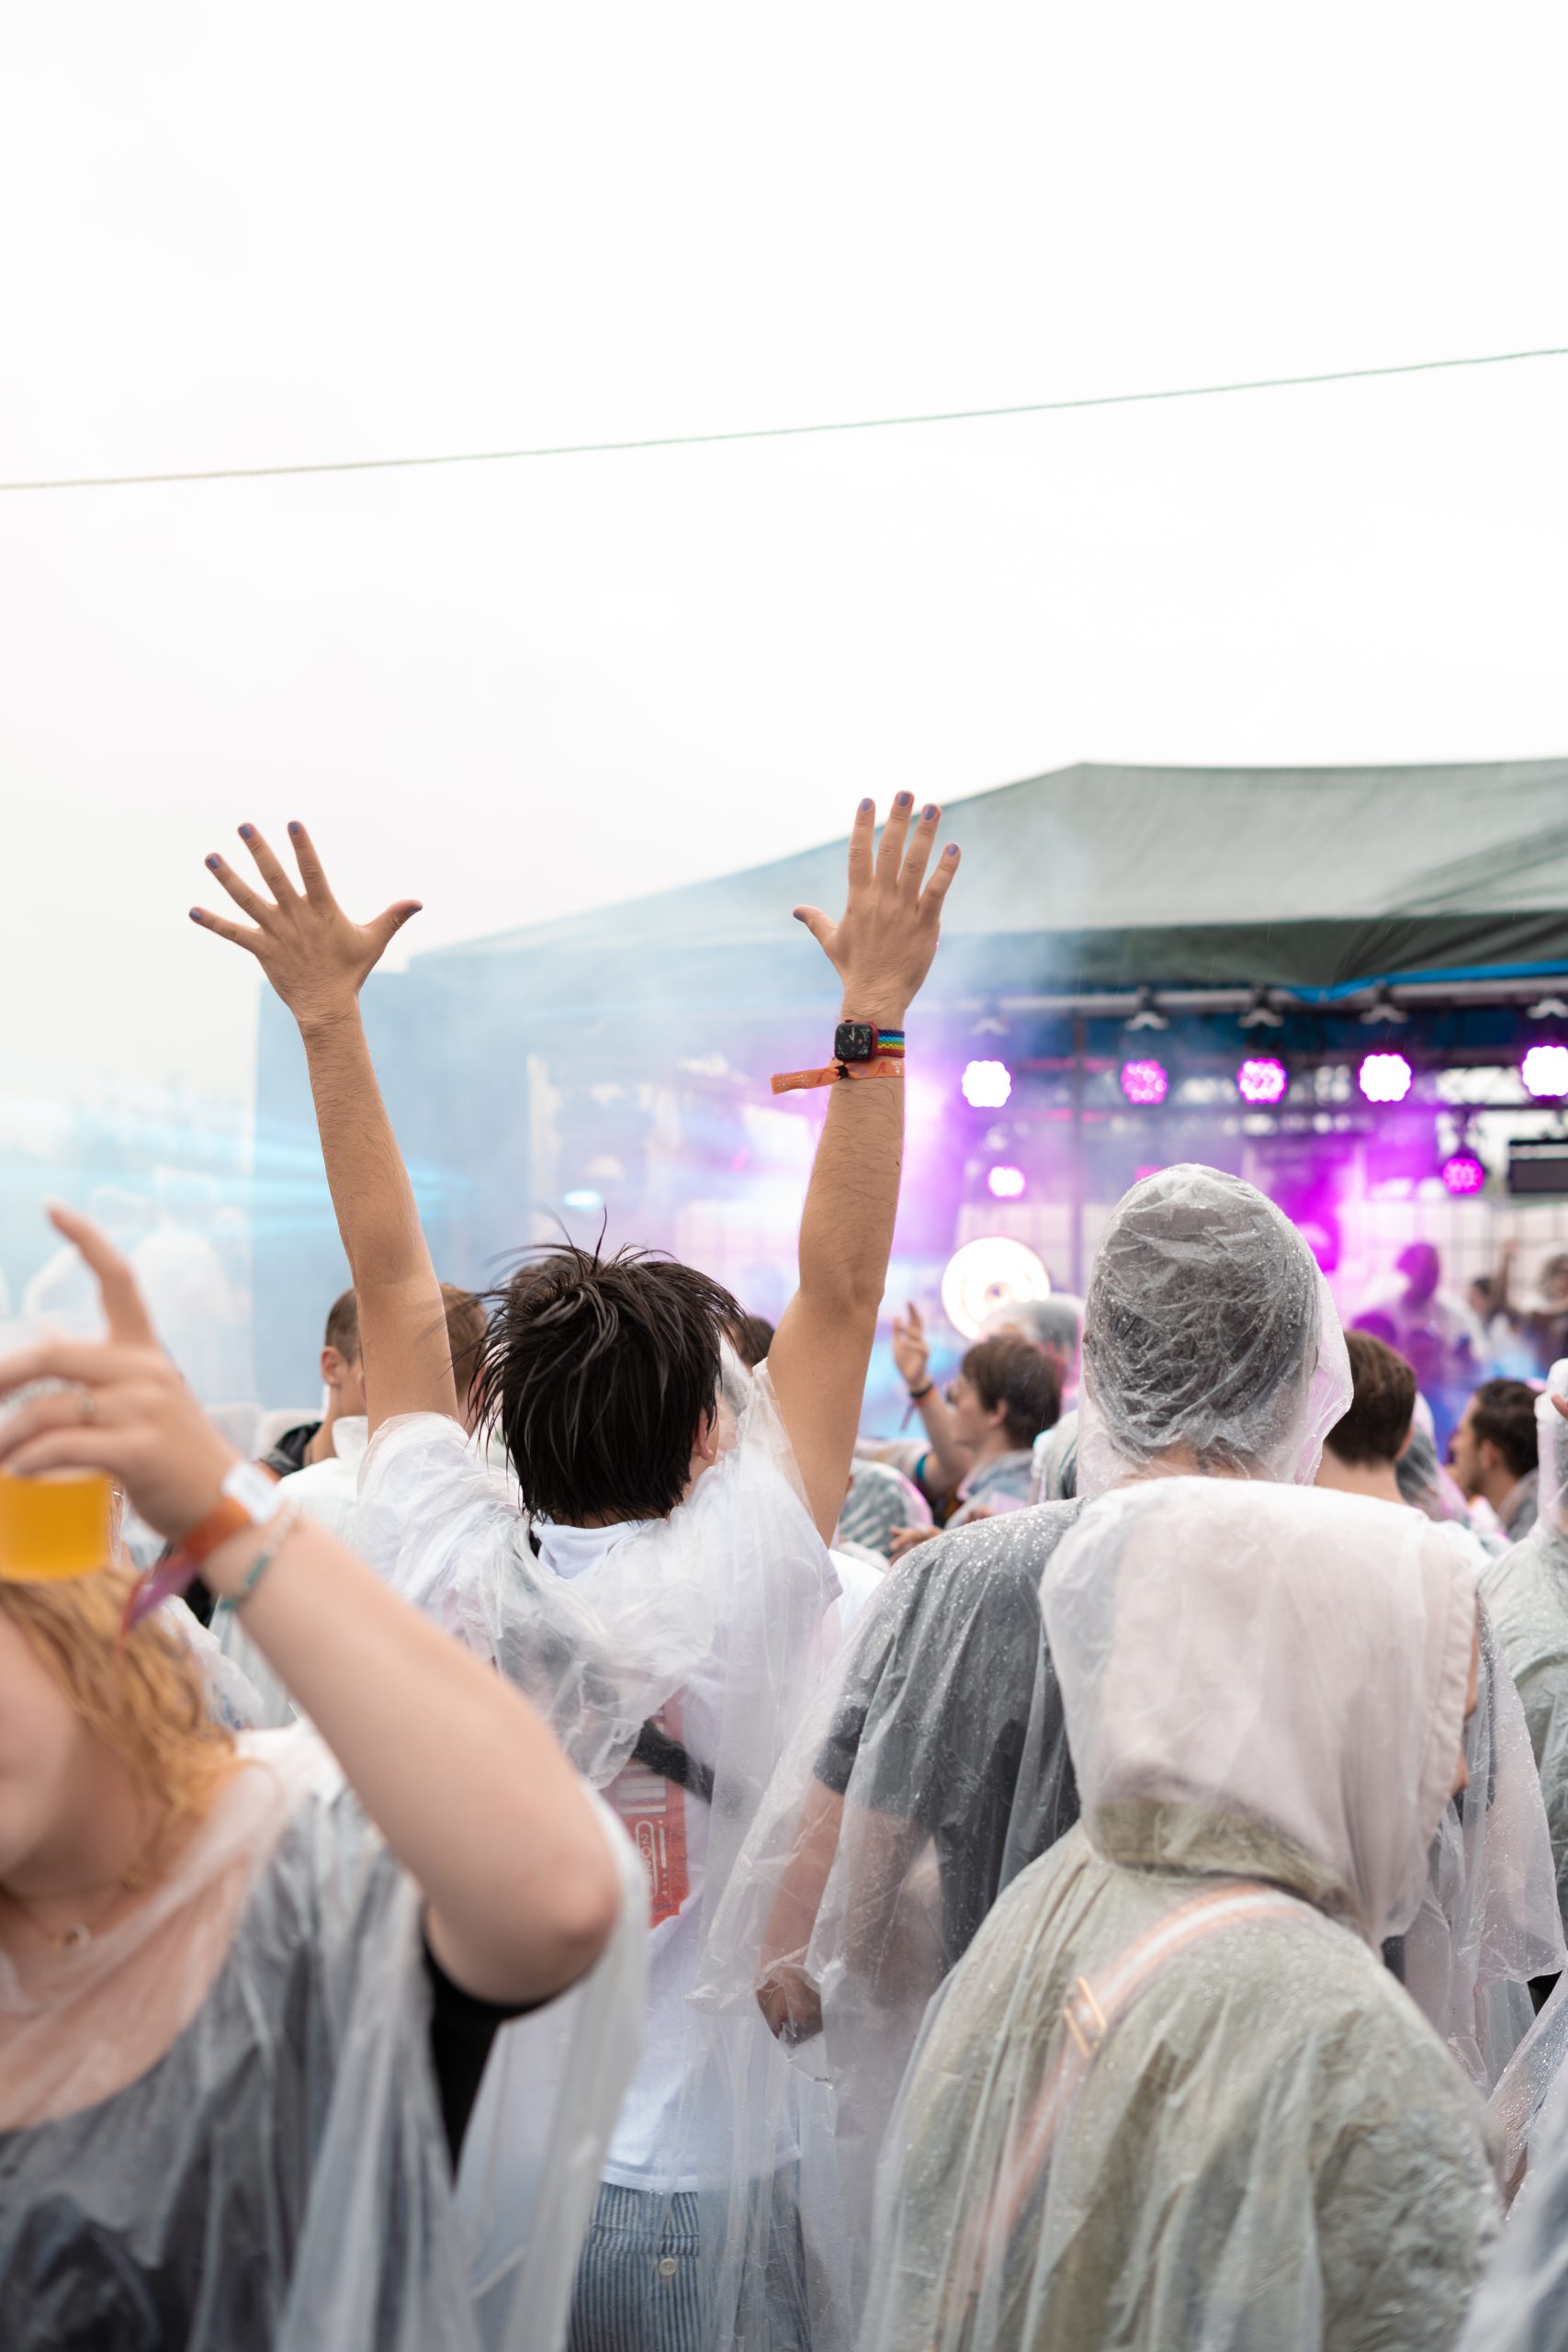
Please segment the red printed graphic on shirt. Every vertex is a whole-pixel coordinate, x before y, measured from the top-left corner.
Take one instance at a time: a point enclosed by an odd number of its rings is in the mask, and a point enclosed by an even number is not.
[[[649,1878],[651,1928],[679,1914],[690,1892],[683,1791],[676,1782],[634,1760],[617,1777],[605,1793],[633,1839]],[[654,1726],[678,1744],[682,1736],[679,1701],[672,1698],[651,1720]]]

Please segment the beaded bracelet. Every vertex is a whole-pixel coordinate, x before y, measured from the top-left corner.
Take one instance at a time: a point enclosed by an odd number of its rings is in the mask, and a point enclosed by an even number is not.
[[[221,1597],[216,1604],[216,1611],[236,1611],[247,1601],[299,1524],[301,1514],[299,1505],[288,1505],[278,1512],[268,1529],[268,1539],[251,1565],[234,1593]]]

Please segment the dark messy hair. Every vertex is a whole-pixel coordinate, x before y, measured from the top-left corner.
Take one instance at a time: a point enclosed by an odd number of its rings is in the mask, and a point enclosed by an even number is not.
[[[1535,1391],[1527,1382],[1507,1378],[1495,1378],[1480,1384],[1472,1394],[1472,1431],[1478,1442],[1486,1439],[1495,1445],[1516,1481],[1539,1467],[1539,1437],[1535,1413]]]
[[[598,1250],[562,1244],[530,1254],[499,1292],[479,1363],[475,1396],[481,1428],[499,1427],[529,1510],[568,1523],[665,1517],[682,1500],[698,1430],[716,1407],[723,1336],[744,1317],[738,1303],[723,1286],[692,1268],[651,1251],[627,1248],[604,1258]]]
[[[1416,1396],[1416,1376],[1406,1360],[1375,1335],[1360,1328],[1352,1328],[1345,1336],[1353,1385],[1352,1403],[1344,1417],[1326,1433],[1325,1443],[1341,1461],[1353,1464],[1396,1461],[1409,1436]]]
[[[987,1413],[999,1405],[1004,1408],[1003,1426],[1012,1446],[1019,1451],[1032,1444],[1035,1437],[1060,1419],[1061,1382],[1057,1364],[1030,1340],[1000,1335],[972,1345],[962,1359],[961,1369]]]

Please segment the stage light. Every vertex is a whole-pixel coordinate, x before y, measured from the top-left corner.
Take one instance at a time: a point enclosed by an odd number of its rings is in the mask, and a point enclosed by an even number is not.
[[[1488,1172],[1484,1164],[1473,1151],[1462,1148],[1450,1156],[1443,1163],[1440,1171],[1442,1181],[1450,1194],[1463,1196],[1475,1194],[1484,1188]]]
[[[994,1059],[976,1059],[967,1063],[963,1073],[962,1089],[965,1100],[972,1107],[991,1109],[1001,1108],[1010,1099],[1012,1084],[1011,1075],[1005,1064]]]
[[[1358,1082],[1363,1097],[1373,1103],[1389,1104],[1402,1102],[1409,1091],[1414,1075],[1411,1064],[1403,1053],[1395,1051],[1371,1052],[1362,1057],[1358,1073]]]
[[[1045,1267],[1037,1254],[1025,1244],[1009,1237],[990,1236],[971,1240],[956,1250],[944,1270],[941,1286],[942,1305],[950,1323],[966,1340],[977,1338],[988,1315],[997,1307],[1050,1296],[1051,1285]]]
[[[570,1210],[591,1214],[601,1211],[604,1204],[602,1195],[595,1191],[585,1187],[567,1191],[561,1197],[563,1205]]]
[[[1288,1091],[1289,1076],[1285,1066],[1277,1057],[1249,1057],[1241,1061],[1235,1075],[1236,1089],[1245,1102],[1254,1105],[1271,1105],[1282,1100]]]
[[[996,1199],[1017,1199],[1024,1193],[1026,1182],[1023,1170],[1014,1165],[996,1164],[989,1169],[987,1180],[988,1191]]]
[[[1520,1076],[1528,1092],[1537,1100],[1556,1101],[1568,1095],[1568,1046],[1559,1043],[1538,1043],[1528,1048],[1521,1060]]]
[[[1153,1057],[1126,1059],[1122,1065],[1119,1075],[1121,1090],[1128,1103],[1139,1106],[1154,1106],[1165,1102],[1168,1088],[1168,1073],[1164,1064]]]

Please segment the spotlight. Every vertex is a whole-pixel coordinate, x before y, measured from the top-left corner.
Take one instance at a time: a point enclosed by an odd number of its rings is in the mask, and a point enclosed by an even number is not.
[[[1396,1051],[1375,1051],[1363,1056],[1358,1073],[1358,1082],[1363,1097],[1373,1103],[1391,1104],[1403,1102],[1409,1091],[1414,1075],[1411,1064],[1404,1054]]]
[[[967,1063],[963,1073],[962,1089],[965,1100],[972,1107],[991,1109],[1001,1108],[1010,1099],[1012,1084],[1011,1074],[1004,1063],[993,1059],[976,1059]]]
[[[1483,1190],[1487,1180],[1487,1169],[1477,1154],[1467,1148],[1461,1148],[1451,1154],[1443,1163],[1440,1171],[1441,1179],[1449,1193],[1459,1196],[1473,1195]]]
[[[998,1306],[1048,1297],[1052,1286],[1044,1266],[1038,1255],[1024,1243],[1005,1236],[981,1237],[964,1245],[949,1260],[941,1282],[942,1305],[950,1323],[966,1340],[978,1337],[987,1315]]]
[[[1285,1065],[1274,1056],[1248,1056],[1241,1061],[1235,1075],[1236,1089],[1244,1102],[1253,1105],[1271,1105],[1282,1100],[1288,1091],[1289,1076]]]
[[[1122,1064],[1119,1075],[1121,1090],[1128,1103],[1138,1106],[1156,1106],[1165,1102],[1168,1089],[1168,1073],[1163,1062],[1152,1057],[1129,1058]]]
[[[1537,1100],[1554,1101],[1568,1096],[1568,1046],[1559,1043],[1539,1043],[1529,1046],[1522,1057],[1520,1074],[1527,1091]]]
[[[1025,1192],[1025,1178],[1023,1170],[1015,1166],[998,1163],[989,1169],[987,1181],[989,1193],[997,1199],[1017,1199]]]

